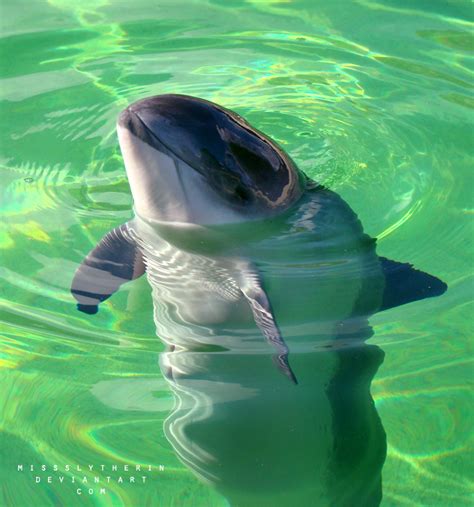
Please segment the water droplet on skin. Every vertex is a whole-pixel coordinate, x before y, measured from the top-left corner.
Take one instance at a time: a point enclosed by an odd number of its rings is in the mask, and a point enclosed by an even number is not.
[[[26,183],[30,183],[34,182],[34,179],[30,177],[26,177],[28,178],[24,178],[24,180]]]

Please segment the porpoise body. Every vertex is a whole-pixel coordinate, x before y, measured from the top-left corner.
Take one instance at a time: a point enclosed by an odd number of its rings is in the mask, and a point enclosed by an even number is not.
[[[381,350],[364,342],[373,334],[367,319],[376,312],[444,293],[445,283],[409,265],[377,256],[375,240],[365,234],[357,216],[338,194],[310,180],[277,144],[233,112],[205,100],[181,95],[162,95],[138,101],[122,111],[116,127],[134,202],[134,218],[106,234],[78,268],[71,289],[81,311],[91,314],[124,283],[146,273],[152,289],[157,334],[168,346],[160,358],[161,368],[175,394],[178,403],[165,424],[166,436],[182,460],[201,478],[216,485],[237,505],[277,505],[276,497],[306,505],[318,495],[331,499],[327,505],[378,505],[381,497],[380,473],[385,456],[385,435],[370,395],[370,382],[383,358]]]

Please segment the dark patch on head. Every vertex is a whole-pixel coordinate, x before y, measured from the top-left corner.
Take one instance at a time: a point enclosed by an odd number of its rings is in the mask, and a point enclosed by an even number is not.
[[[123,112],[119,118],[119,125],[127,129],[141,140],[158,149],[181,159],[205,177],[214,188],[231,202],[238,204],[260,201],[266,206],[284,204],[286,200],[291,200],[298,185],[296,169],[290,159],[269,139],[246,123],[241,117],[234,113],[204,100],[180,95],[162,95],[140,101],[133,104]]]
[[[229,149],[237,165],[241,171],[246,173],[253,184],[252,187],[262,192],[270,201],[275,202],[280,198],[282,191],[290,182],[290,175],[288,170],[280,158],[277,159],[277,164],[272,165],[271,161],[263,155],[256,150],[251,150],[244,146],[231,142],[229,145]]]

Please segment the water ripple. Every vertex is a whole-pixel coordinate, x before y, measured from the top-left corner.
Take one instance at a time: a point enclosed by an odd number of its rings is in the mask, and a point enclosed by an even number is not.
[[[68,288],[76,266],[105,233],[132,217],[130,193],[116,139],[115,122],[119,111],[133,100],[160,93],[185,93],[213,100],[242,114],[249,122],[275,139],[308,175],[340,193],[357,213],[367,233],[378,239],[378,254],[410,263],[447,281],[450,289],[444,297],[382,312],[370,319],[375,331],[372,340],[387,352],[372,385],[372,392],[390,444],[383,479],[384,505],[469,505],[469,490],[469,383],[473,378],[467,338],[472,334],[469,303],[472,293],[472,108],[472,24],[468,3],[397,0],[360,0],[344,3],[266,0],[132,3],[125,8],[115,1],[50,0],[27,7],[4,5],[17,24],[6,21],[0,49],[5,58],[2,64],[2,210],[4,218],[0,226],[2,331],[0,365],[4,373],[2,426],[9,469],[15,470],[15,459],[40,463],[166,463],[170,476],[156,476],[160,488],[131,489],[113,483],[107,501],[111,504],[187,504],[192,497],[198,505],[222,505],[222,499],[197,483],[178,461],[160,432],[173,401],[156,364],[163,346],[155,335],[152,304],[146,280],[138,280],[121,291],[92,319],[77,312]],[[45,505],[72,505],[73,487],[55,488],[51,494],[26,478],[8,474],[5,496],[7,503],[27,505],[33,496]],[[333,345],[325,340],[310,350],[301,344],[292,351],[298,359],[311,353],[322,356]],[[284,332],[304,335],[305,323]]]

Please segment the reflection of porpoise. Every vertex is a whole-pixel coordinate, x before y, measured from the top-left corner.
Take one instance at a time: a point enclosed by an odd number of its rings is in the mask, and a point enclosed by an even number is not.
[[[125,282],[146,273],[152,286],[157,334],[170,347],[161,357],[161,366],[177,397],[177,406],[165,425],[166,435],[181,458],[201,477],[217,485],[235,505],[284,505],[294,502],[322,505],[377,505],[381,498],[380,475],[385,453],[384,433],[370,396],[370,382],[383,358],[380,350],[363,342],[372,334],[366,318],[375,312],[443,293],[447,286],[438,279],[404,264],[377,257],[374,240],[364,234],[356,215],[338,195],[308,179],[275,143],[234,113],[209,102],[181,95],[163,95],[139,101],[124,110],[118,121],[118,135],[134,200],[135,219],[109,232],[78,268],[71,289],[81,311],[95,314],[99,304],[110,296]],[[297,387],[277,374],[266,357],[272,352],[277,366]],[[264,345],[262,334],[272,347]],[[292,350],[291,367],[287,355]]]

